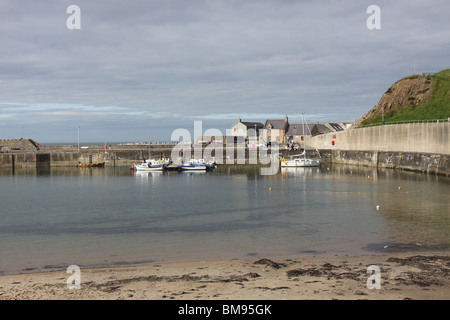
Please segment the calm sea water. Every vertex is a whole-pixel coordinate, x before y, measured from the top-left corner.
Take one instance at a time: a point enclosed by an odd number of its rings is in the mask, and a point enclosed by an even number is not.
[[[144,263],[148,262],[230,258],[289,257],[305,255],[354,255],[383,253],[387,250],[407,250],[411,249],[436,250],[449,248],[450,194],[450,178],[398,171],[325,165],[321,168],[301,168],[283,169],[275,176],[261,176],[257,166],[220,166],[213,173],[133,173],[127,168],[68,168],[0,170],[0,274],[66,267],[70,265],[93,266]]]

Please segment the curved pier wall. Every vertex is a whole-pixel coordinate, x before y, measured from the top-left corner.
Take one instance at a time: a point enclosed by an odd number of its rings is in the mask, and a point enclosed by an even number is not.
[[[442,123],[420,123],[389,125],[355,129],[350,129],[345,131],[335,132],[319,135],[312,138],[307,141],[308,148],[339,150],[358,151],[372,150],[375,151],[385,151],[406,152],[440,154],[450,154],[450,139],[449,137],[450,125],[449,121]]]
[[[390,168],[394,168],[438,174],[450,175],[450,140],[449,136],[450,122],[442,123],[422,123],[390,125],[356,129],[319,135],[307,140],[307,148],[316,148],[329,154],[329,159],[332,163],[349,164]]]

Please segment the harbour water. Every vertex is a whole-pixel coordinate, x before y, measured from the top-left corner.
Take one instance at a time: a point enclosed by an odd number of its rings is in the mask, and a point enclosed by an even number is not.
[[[0,274],[64,268],[70,265],[87,266],[122,265],[153,262],[210,259],[277,257],[296,257],[304,255],[348,255],[381,254],[390,250],[433,250],[448,249],[450,242],[449,232],[450,212],[450,178],[409,172],[361,167],[337,166],[329,167],[325,164],[318,168],[282,168],[278,174],[269,176],[260,175],[258,166],[219,166],[215,171],[203,173],[153,172],[133,173],[127,168],[76,168],[6,169],[0,170]]]

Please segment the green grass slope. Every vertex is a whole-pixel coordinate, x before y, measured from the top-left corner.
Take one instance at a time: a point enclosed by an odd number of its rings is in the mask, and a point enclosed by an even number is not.
[[[407,121],[424,120],[447,119],[450,117],[450,69],[447,69],[428,77],[431,82],[432,98],[422,105],[416,105],[405,107],[399,107],[384,114],[384,122],[391,122]],[[362,122],[362,126],[377,124],[382,122],[382,115],[377,115]],[[424,77],[420,75],[415,75],[405,78]]]

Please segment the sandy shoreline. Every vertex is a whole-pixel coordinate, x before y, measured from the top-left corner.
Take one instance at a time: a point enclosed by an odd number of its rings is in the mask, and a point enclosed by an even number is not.
[[[336,257],[300,257],[296,259],[279,260],[273,259],[202,261],[164,263],[155,263],[146,265],[80,269],[80,289],[68,289],[67,280],[70,276],[66,270],[26,274],[6,275],[0,276],[0,300],[52,300],[56,299],[69,300],[129,300],[134,299],[157,300],[179,300],[183,299],[196,300],[323,300],[335,299],[342,300],[357,300],[361,299],[392,300],[417,299],[424,300],[450,300],[450,252],[416,253],[392,253],[380,256]],[[372,275],[366,272],[371,264],[380,268],[380,288],[368,289],[366,280]]]

